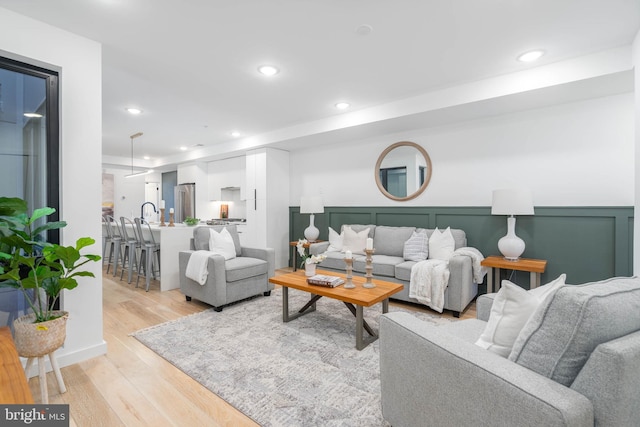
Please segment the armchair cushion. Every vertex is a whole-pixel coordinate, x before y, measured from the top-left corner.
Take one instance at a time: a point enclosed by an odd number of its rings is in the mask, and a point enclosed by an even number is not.
[[[226,279],[227,282],[233,282],[261,275],[262,274],[268,274],[269,265],[268,265],[267,261],[261,259],[246,257],[236,257],[236,258],[225,261]]]
[[[593,351],[600,344],[628,334],[640,329],[640,280],[636,278],[613,278],[603,281],[581,285],[565,286],[557,290],[554,296],[545,300],[532,316],[521,332],[516,341],[509,359],[540,374],[567,386],[571,385]]]

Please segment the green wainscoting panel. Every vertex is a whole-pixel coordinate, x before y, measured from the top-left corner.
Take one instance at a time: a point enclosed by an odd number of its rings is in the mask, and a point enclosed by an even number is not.
[[[618,276],[629,276],[633,274],[633,229],[634,207],[536,207],[534,216],[517,216],[516,232],[526,243],[526,250],[523,256],[527,258],[545,259],[549,262],[542,278],[543,285],[563,273],[567,273],[567,283],[576,284]],[[320,231],[320,239],[327,240],[329,226],[338,231],[343,224],[370,224],[394,226],[412,226],[426,228],[459,228],[465,230],[469,246],[477,247],[484,255],[499,255],[496,242],[507,233],[506,216],[492,216],[489,207],[325,207],[325,213],[315,215],[315,224]],[[309,215],[301,215],[298,207],[290,207],[290,236],[292,241],[303,237],[304,229],[309,225]],[[503,271],[503,276],[527,288],[529,284],[529,273]]]

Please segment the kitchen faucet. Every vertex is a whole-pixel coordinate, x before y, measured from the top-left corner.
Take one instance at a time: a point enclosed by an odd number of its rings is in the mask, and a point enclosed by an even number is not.
[[[148,204],[149,204],[153,207],[154,213],[158,213],[157,212],[155,205],[151,202],[146,202],[141,205],[141,219],[144,220],[144,206]]]

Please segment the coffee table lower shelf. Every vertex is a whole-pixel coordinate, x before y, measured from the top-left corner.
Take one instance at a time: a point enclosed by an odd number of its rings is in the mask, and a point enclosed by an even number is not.
[[[388,312],[390,296],[402,290],[403,285],[374,279],[375,288],[363,288],[364,278],[354,276],[353,281],[356,285],[356,289],[346,289],[341,286],[333,288],[315,286],[307,284],[303,271],[292,273],[276,276],[269,279],[272,283],[281,285],[283,289],[283,322],[288,322],[304,315],[314,312],[316,308],[316,303],[322,296],[342,301],[356,318],[356,349],[361,350],[378,339],[378,335],[364,319],[364,307],[369,307],[381,301],[383,314]],[[290,314],[289,307],[289,287],[311,293],[311,299],[300,309],[296,312]],[[319,271],[318,274],[326,274],[343,277],[345,275],[326,271]],[[364,336],[365,330],[369,336]]]

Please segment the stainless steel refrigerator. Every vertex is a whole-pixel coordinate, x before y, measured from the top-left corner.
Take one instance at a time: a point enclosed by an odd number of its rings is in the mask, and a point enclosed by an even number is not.
[[[174,221],[178,223],[183,222],[188,217],[196,218],[195,205],[196,201],[195,196],[195,183],[183,183],[174,187],[174,200],[175,204]]]

